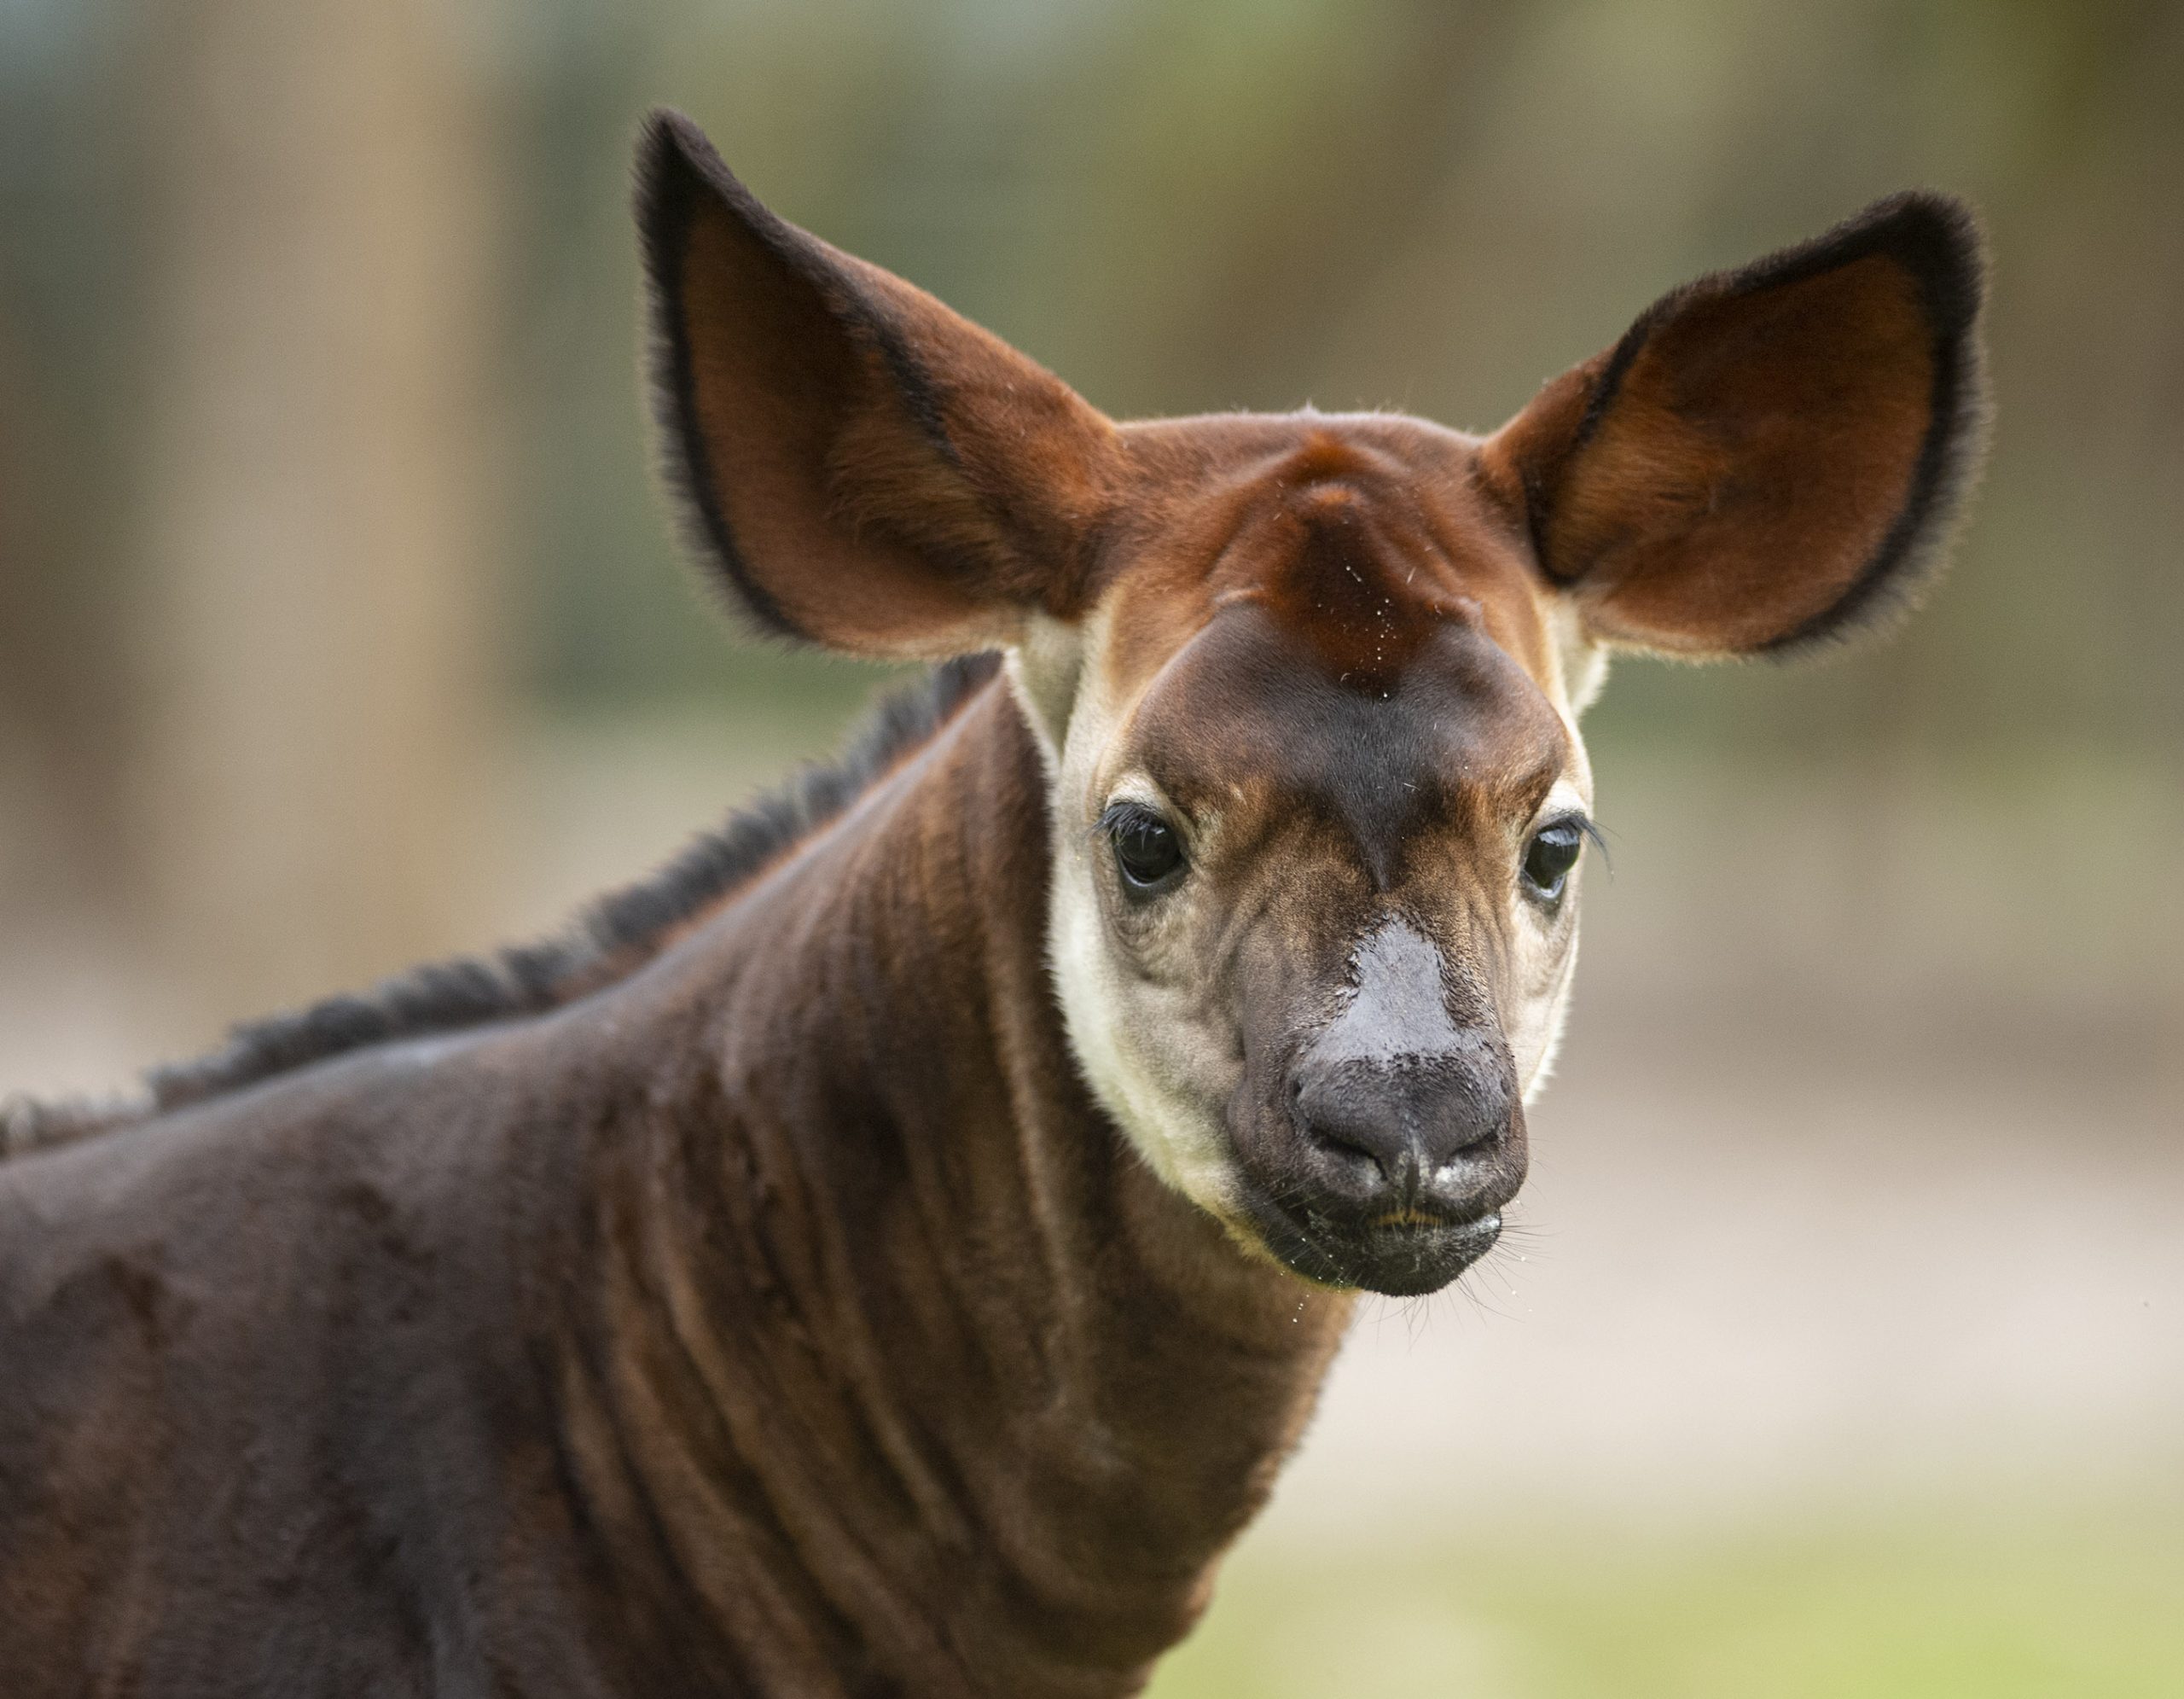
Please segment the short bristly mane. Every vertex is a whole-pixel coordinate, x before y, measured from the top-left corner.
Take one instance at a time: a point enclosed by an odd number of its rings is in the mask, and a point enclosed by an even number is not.
[[[931,736],[996,672],[998,658],[988,653],[945,663],[878,702],[834,764],[807,767],[775,793],[732,814],[724,825],[698,838],[652,877],[597,899],[559,937],[483,957],[423,965],[362,993],[333,997],[295,1011],[244,1024],[210,1055],[153,1070],[139,1095],[115,1101],[47,1103],[18,1097],[0,1104],[0,1159],[135,1123],[350,1052],[402,1039],[450,1033],[550,1010],[626,976],[653,956],[685,921],[741,886],[810,833],[837,817],[874,782]]]

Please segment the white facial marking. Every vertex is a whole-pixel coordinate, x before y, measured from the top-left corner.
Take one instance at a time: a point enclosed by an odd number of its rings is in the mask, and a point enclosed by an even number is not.
[[[1097,894],[1085,880],[1057,887],[1050,935],[1053,966],[1072,1048],[1095,1096],[1161,1179],[1216,1213],[1227,1213],[1235,1191],[1228,1145],[1219,1108],[1234,1090],[1240,1068],[1230,1062],[1185,987],[1126,980],[1107,944]]]
[[[1018,641],[1007,653],[1004,671],[1040,743],[1051,785],[1054,778],[1060,749],[1066,739],[1085,654],[1095,650],[1104,635],[1105,620],[1096,619],[1082,626],[1035,610],[1026,616]]]
[[[1606,680],[1610,656],[1607,646],[1593,641],[1586,632],[1578,609],[1565,597],[1555,597],[1547,612],[1554,676],[1548,690],[1575,736],[1577,720],[1597,698]]]
[[[1199,984],[1155,935],[1134,958],[1115,946],[1102,891],[1111,885],[1107,839],[1089,826],[1115,800],[1135,800],[1164,813],[1190,839],[1192,834],[1145,775],[1124,772],[1102,784],[1100,772],[1119,726],[1123,710],[1107,697],[1099,662],[1108,621],[1098,614],[1088,625],[1064,740],[1055,762],[1051,812],[1054,862],[1049,933],[1050,963],[1072,1050],[1098,1100],[1162,1180],[1217,1214],[1227,1214],[1235,1190],[1223,1110],[1241,1069],[1224,1010],[1208,1007]],[[1148,915],[1145,924],[1157,935],[1162,917]]]
[[[1528,1103],[1548,1079],[1565,1027],[1578,946],[1574,914],[1570,917],[1571,934],[1558,950],[1548,939],[1539,923],[1519,917],[1516,969],[1518,995],[1505,1014],[1506,1037],[1516,1062],[1522,1095]],[[1536,815],[1534,826],[1571,813],[1590,815],[1589,776],[1582,742],[1571,725],[1575,773],[1559,779]]]

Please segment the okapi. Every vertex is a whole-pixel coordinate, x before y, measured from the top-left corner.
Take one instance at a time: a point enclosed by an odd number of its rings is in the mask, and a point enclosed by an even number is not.
[[[1213,1570],[1298,1438],[1358,1292],[1430,1293],[1488,1250],[1527,1169],[1524,1103],[1547,1072],[1570,984],[1591,780],[1577,722],[1618,647],[1689,658],[1808,652],[1904,609],[1928,579],[1981,439],[1978,239],[1965,209],[1931,193],[1890,198],[1811,242],[1679,288],[1484,439],[1397,415],[1228,416],[1114,424],[1049,374],[909,285],[784,223],[755,201],[685,119],[651,119],[636,171],[663,454],[696,551],[760,627],[857,655],[944,661],[850,757],[595,911],[568,940],[439,969],[253,1027],[116,1110],[16,1108],[0,1184],[0,1683],[10,1695],[1098,1696],[1134,1692],[1206,1603]]]

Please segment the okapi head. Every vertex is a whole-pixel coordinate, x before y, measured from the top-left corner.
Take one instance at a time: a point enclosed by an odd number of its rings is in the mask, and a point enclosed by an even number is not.
[[[1440,1288],[1490,1247],[1527,1169],[1524,1103],[1547,1070],[1569,993],[1592,782],[1577,720],[1618,647],[1691,659],[1800,652],[1886,620],[1914,600],[1935,563],[1981,429],[1978,241],[1963,207],[1931,194],[1888,199],[1820,238],[1664,297],[1610,350],[1554,380],[1508,425],[1483,439],[1403,416],[1235,416],[1115,424],[1050,374],[911,286],[780,220],[750,195],[687,119],[659,116],[644,141],[640,186],[665,454],[694,543],[752,620],[773,632],[868,656],[937,657],[996,648],[1044,755],[1050,798],[1051,969],[1071,1044],[1095,1097],[1162,1178],[1223,1221],[1238,1243],[1316,1282],[1408,1295]]]

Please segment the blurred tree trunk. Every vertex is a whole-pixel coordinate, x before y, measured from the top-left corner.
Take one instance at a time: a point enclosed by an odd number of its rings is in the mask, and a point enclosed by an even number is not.
[[[491,302],[497,240],[487,93],[462,62],[450,9],[413,0],[172,0],[149,30],[148,138],[157,189],[147,519],[148,582],[140,614],[153,701],[139,847],[181,1010],[175,1041],[195,1042],[226,1021],[380,974],[454,944],[474,882],[499,679],[488,605],[497,476]]]
[[[73,462],[86,459],[49,390],[26,375],[16,324],[0,319],[0,934],[19,939],[26,928],[46,928],[57,914],[111,908],[126,888],[125,809],[112,755],[131,731],[128,670],[113,641],[120,599],[114,584],[111,477],[94,500],[86,497]]]
[[[96,668],[71,663],[72,655],[98,655],[74,620],[69,576],[56,561],[49,508],[39,499],[44,486],[34,457],[33,409],[22,399],[11,326],[0,321],[0,925],[11,932],[25,922],[25,912],[49,905],[66,892],[89,835],[73,829],[99,812],[77,780],[87,769],[79,756],[85,693],[78,686]]]

